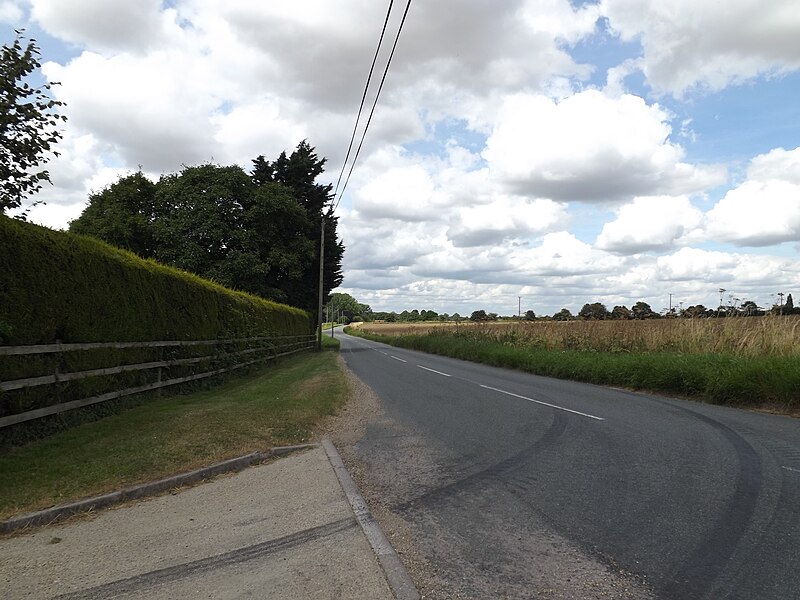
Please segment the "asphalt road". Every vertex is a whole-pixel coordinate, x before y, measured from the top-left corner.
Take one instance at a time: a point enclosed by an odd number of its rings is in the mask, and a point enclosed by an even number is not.
[[[800,597],[800,424],[798,420],[541,377],[400,349],[341,334],[342,354],[350,369],[379,395],[383,415],[369,424],[362,439],[353,447],[370,486],[392,513],[409,525],[425,562],[433,597],[580,598],[624,598],[782,600]]]

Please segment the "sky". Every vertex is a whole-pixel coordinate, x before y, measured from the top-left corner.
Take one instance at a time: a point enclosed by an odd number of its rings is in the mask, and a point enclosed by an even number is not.
[[[412,3],[361,156],[337,211],[345,251],[343,291],[376,310],[424,309],[466,315],[477,309],[509,315],[532,310],[541,315],[600,301],[610,308],[645,300],[654,310],[699,304],[712,308],[724,303],[752,300],[762,307],[778,302],[778,293],[800,293],[800,16],[795,0],[599,0],[418,0]],[[0,0],[0,31],[6,44],[22,26],[41,46],[44,78],[61,83],[53,88],[68,117],[57,158],[48,163],[53,184],[41,192],[29,220],[62,229],[83,210],[90,194],[139,169],[154,179],[196,163],[238,164],[247,169],[258,154],[271,158],[307,139],[328,162],[323,182],[337,181],[388,3],[369,0],[266,2],[259,0]],[[395,2],[387,31],[394,37],[406,2]],[[382,72],[390,49],[387,43],[376,67]]]

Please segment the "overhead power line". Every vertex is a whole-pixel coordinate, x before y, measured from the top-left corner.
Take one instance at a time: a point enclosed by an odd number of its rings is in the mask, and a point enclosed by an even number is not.
[[[393,5],[393,0],[390,0],[389,5],[379,40],[374,54],[373,59],[364,89],[347,152],[334,189],[334,199],[338,192],[340,183],[344,173],[353,145],[369,88],[374,70],[375,65],[380,52],[391,13]]]
[[[368,130],[370,125],[394,55],[412,0],[408,0],[389,55],[385,68],[362,135],[343,187],[342,187],[337,200],[334,195],[335,201],[331,213],[335,211],[341,201],[359,156]],[[383,40],[383,32],[380,39]],[[356,129],[358,125],[358,118],[356,124]],[[391,2],[390,4],[389,13],[391,10]],[[346,165],[346,158],[343,170]]]

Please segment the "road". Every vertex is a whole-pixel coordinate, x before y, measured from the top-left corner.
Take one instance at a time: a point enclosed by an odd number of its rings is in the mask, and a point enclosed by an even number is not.
[[[392,347],[341,334],[342,354],[349,368],[379,396],[381,414],[369,423],[362,438],[350,449],[362,467],[363,482],[391,516],[407,526],[425,565],[422,585],[433,598],[653,598],[683,600],[707,598],[782,600],[800,597],[800,421],[793,419],[541,377]]]

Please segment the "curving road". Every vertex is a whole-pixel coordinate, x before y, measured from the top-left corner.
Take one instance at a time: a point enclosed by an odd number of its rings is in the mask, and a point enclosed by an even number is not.
[[[408,526],[426,566],[425,572],[431,597],[582,598],[656,598],[682,600],[713,598],[776,600],[800,598],[800,424],[798,420],[541,377],[400,349],[342,334],[342,354],[350,369],[380,397],[381,414],[370,422],[362,439],[351,448],[363,468],[365,481],[389,512]]]

